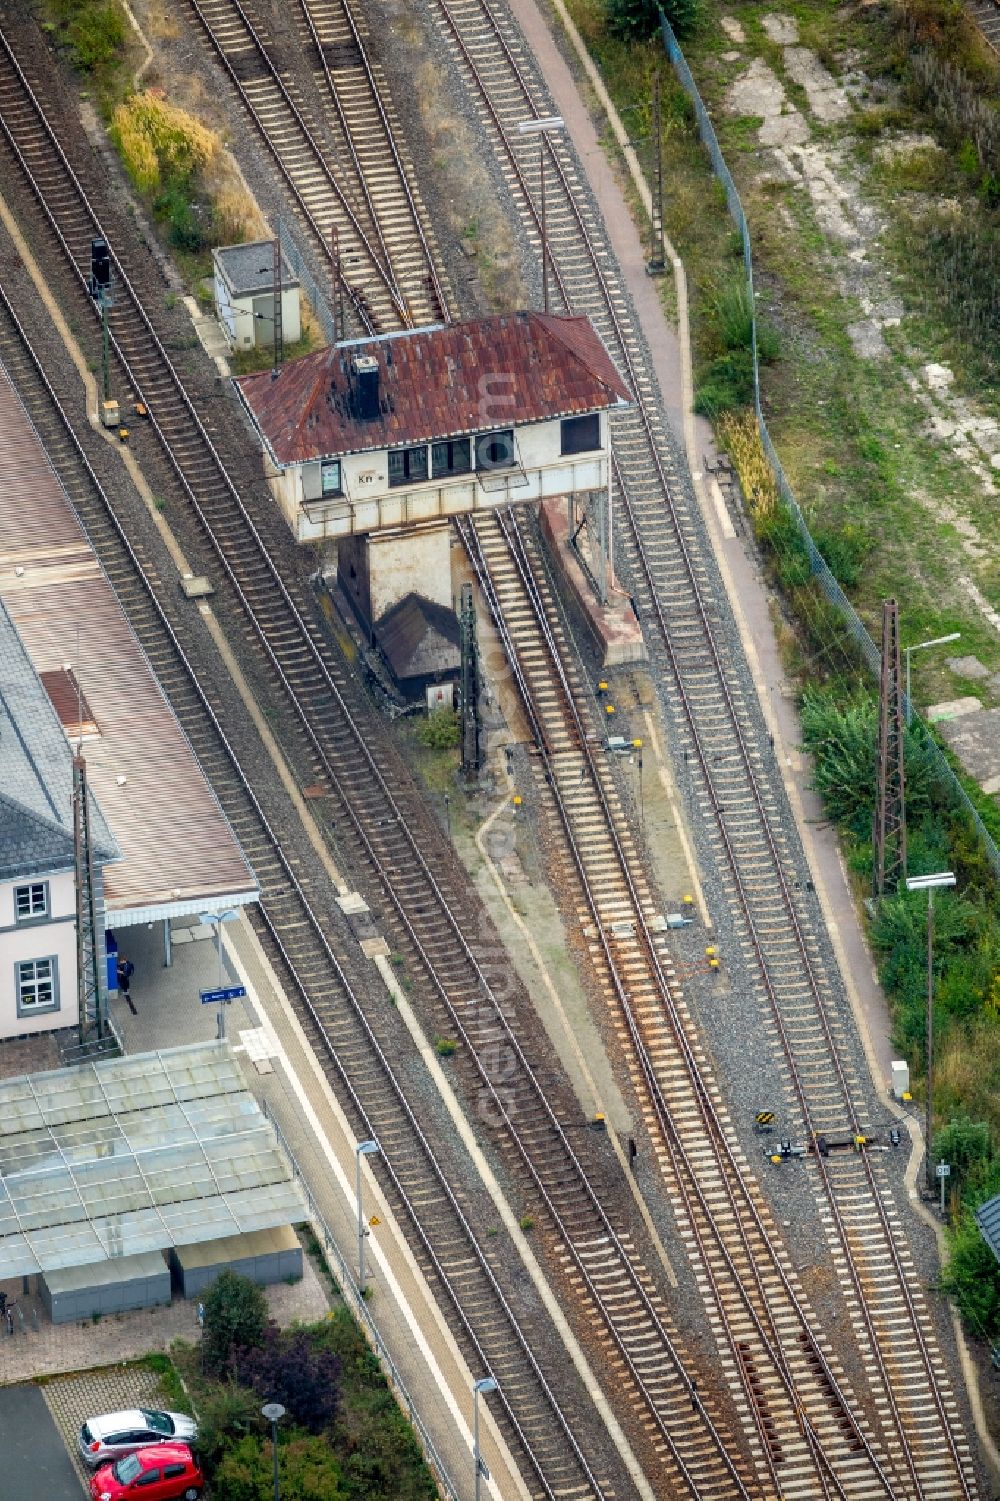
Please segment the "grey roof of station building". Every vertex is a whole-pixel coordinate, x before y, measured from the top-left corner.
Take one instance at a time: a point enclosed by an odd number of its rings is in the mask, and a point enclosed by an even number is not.
[[[975,1219],[982,1235],[998,1260],[1000,1260],[1000,1194],[984,1202],[975,1212]]]
[[[213,248],[213,255],[235,295],[247,295],[257,292],[270,292],[273,286],[273,241],[268,240]],[[291,289],[300,286],[283,253],[281,275],[283,289]]]
[[[37,676],[18,632],[0,599],[0,788],[0,879],[7,880],[73,868],[72,751],[49,696]],[[91,831],[99,864],[119,859],[120,853],[95,799],[91,798]]]
[[[248,1090],[233,1053],[224,1041],[88,1062],[75,1067],[0,1080],[0,1280],[64,1268],[92,1266],[174,1246],[216,1240],[307,1220],[308,1210],[272,1126]]]

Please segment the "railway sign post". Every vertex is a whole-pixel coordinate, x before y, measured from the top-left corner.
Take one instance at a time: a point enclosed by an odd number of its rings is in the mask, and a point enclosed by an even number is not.
[[[939,1162],[936,1166],[935,1172],[940,1184],[940,1210],[943,1217],[945,1210],[945,1188],[946,1182],[951,1173],[951,1164],[944,1162]]]

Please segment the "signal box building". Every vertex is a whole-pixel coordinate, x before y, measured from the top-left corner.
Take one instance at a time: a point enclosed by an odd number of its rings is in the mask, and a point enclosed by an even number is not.
[[[461,513],[606,487],[608,479],[608,411],[629,404],[630,395],[589,319],[525,311],[340,344],[287,365],[273,381],[269,374],[240,377],[235,384],[262,441],[267,476],[279,505],[299,542],[338,539],[442,520]]]

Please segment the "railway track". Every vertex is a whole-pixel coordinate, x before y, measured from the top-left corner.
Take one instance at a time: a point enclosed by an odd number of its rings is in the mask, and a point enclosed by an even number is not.
[[[423,224],[420,206],[403,161],[383,82],[368,58],[366,36],[343,0],[325,0],[311,8],[304,0],[292,0],[293,42],[286,58],[296,66],[281,65],[264,22],[254,19],[245,0],[188,0],[202,29],[295,203],[300,221],[308,228],[314,250],[332,270],[337,259],[343,284],[362,329],[369,333],[434,322],[446,312],[446,296]],[[299,57],[309,62],[312,88],[308,99],[297,81]]]
[[[457,1034],[478,1088],[490,1102],[495,1127],[509,1164],[517,1164],[533,1195],[552,1254],[573,1283],[580,1312],[615,1374],[613,1401],[630,1412],[646,1437],[646,1456],[664,1494],[709,1497],[754,1495],[743,1477],[738,1441],[724,1431],[707,1390],[692,1416],[693,1378],[652,1280],[629,1237],[613,1228],[513,1030],[502,995],[511,981],[497,941],[485,959],[468,944],[464,929],[472,926],[465,887],[456,888],[445,860],[431,864],[423,850],[434,846],[399,764],[381,765],[371,749],[367,710],[309,617],[309,606],[277,572],[264,539],[203,427],[110,242],[117,286],[111,333],[115,351],[135,392],[144,402],[164,451],[271,671],[272,682],[308,746],[312,766],[356,840],[360,868],[382,897],[417,972],[426,977],[452,1035]],[[0,50],[0,123],[74,277],[81,305],[91,237],[103,230],[6,41]],[[562,1473],[538,1479],[542,1461],[528,1444],[525,1472],[545,1494],[549,1485],[569,1495],[584,1492],[564,1484]],[[514,1379],[508,1387],[512,1426],[527,1427],[520,1406],[531,1390]],[[310,971],[291,947],[285,951],[289,981]],[[329,985],[330,950],[319,959],[318,986]],[[275,922],[271,943],[283,944],[284,927]],[[236,814],[233,825],[243,838],[247,819]],[[392,1139],[390,1123],[377,1130],[383,1142]],[[259,854],[250,838],[247,845],[256,869]],[[336,1007],[327,987],[325,1005]]]
[[[811,1140],[831,1130],[867,1137],[867,1106],[834,1012],[835,982],[812,917],[797,894],[803,863],[782,794],[763,748],[760,722],[733,662],[722,658],[716,640],[731,631],[698,516],[673,462],[639,337],[574,165],[563,150],[545,145],[551,159],[547,189],[548,245],[564,307],[590,314],[639,398],[635,412],[612,419],[616,499],[629,524],[619,537],[655,654],[680,705],[678,733],[694,753],[696,814],[710,830],[739,942],[788,1064],[791,1092]],[[906,1495],[975,1495],[974,1471],[954,1398],[893,1205],[893,1188],[866,1151],[845,1163],[813,1158],[831,1242],[860,1350],[874,1385],[886,1443],[899,1465]],[[506,18],[484,0],[436,0],[443,27],[481,117],[498,142],[498,156],[529,235],[540,241],[540,221],[530,187],[538,170],[518,139],[518,121],[553,113]]]
[[[984,38],[993,51],[1000,53],[1000,0],[966,0],[969,12]]]
[[[549,802],[571,854],[579,897],[577,906],[597,969],[620,1012],[619,1032],[640,1096],[652,1102],[647,1117],[690,1255],[703,1269],[700,1278],[722,1359],[743,1383],[745,1429],[757,1433],[756,1459],[776,1494],[863,1496],[897,1493],[877,1444],[853,1414],[863,1411],[816,1325],[748,1166],[735,1146],[727,1116],[683,1001],[664,936],[656,930],[656,905],[627,832],[614,777],[599,755],[600,738],[582,682],[573,670],[551,585],[532,537],[512,512],[460,527],[533,724]]]

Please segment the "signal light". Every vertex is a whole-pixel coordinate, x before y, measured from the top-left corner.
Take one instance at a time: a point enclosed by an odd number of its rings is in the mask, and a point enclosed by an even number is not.
[[[96,299],[99,295],[100,291],[109,289],[111,281],[111,270],[110,255],[106,241],[102,238],[98,237],[91,240],[91,293]]]

